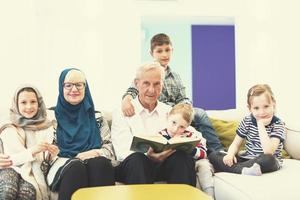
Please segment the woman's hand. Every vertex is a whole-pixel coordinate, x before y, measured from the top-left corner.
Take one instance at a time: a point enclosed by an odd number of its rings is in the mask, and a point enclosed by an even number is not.
[[[155,153],[153,149],[150,147],[148,150],[147,155],[150,159],[156,162],[162,162],[169,156],[175,152],[176,150],[169,149],[159,153]]]
[[[91,150],[83,152],[77,154],[76,158],[77,158],[83,161],[87,159],[94,158],[99,156],[98,152],[94,149]]]
[[[237,163],[237,160],[235,156],[230,154],[228,154],[224,156],[223,159],[224,164],[230,167],[234,164]]]
[[[12,165],[12,161],[9,157],[9,156],[4,154],[0,154],[0,169],[5,168],[11,167]]]

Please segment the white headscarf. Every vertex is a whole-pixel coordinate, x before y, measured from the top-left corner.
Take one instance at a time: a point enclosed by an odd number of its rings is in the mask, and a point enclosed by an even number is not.
[[[11,123],[17,127],[20,127],[26,130],[33,130],[33,131],[45,129],[51,126],[52,122],[47,119],[47,113],[45,104],[41,95],[37,88],[36,88],[31,85],[25,85],[23,86],[18,88],[15,93],[10,111],[10,115]],[[28,119],[21,115],[18,108],[18,97],[20,93],[21,92],[25,90],[26,92],[26,89],[32,89],[35,93],[37,97],[38,103],[38,110],[36,114],[33,118]]]

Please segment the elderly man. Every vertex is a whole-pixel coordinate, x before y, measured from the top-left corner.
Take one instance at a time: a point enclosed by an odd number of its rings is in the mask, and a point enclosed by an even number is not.
[[[170,106],[158,101],[163,85],[164,71],[159,63],[154,62],[154,63],[145,64],[138,68],[134,82],[139,92],[138,97],[132,100],[136,113],[136,114],[130,117],[123,116],[122,111],[118,110],[113,113],[112,128],[112,140],[117,158],[117,160],[122,162],[115,169],[116,180],[128,184],[135,184],[152,183],[155,181],[165,181],[169,183],[181,183],[195,186],[196,184],[195,163],[191,155],[181,151],[169,150],[159,153],[155,153],[150,147],[146,154],[130,151],[133,135],[140,134],[152,135],[156,134],[166,126],[167,120],[167,114],[171,108]]]

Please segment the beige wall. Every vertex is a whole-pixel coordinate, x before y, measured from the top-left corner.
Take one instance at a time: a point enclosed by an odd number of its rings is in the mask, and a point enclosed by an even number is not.
[[[120,98],[132,78],[140,60],[140,15],[155,15],[219,17],[235,17],[236,31],[237,107],[244,111],[246,107],[246,93],[249,87],[257,83],[269,83],[272,87],[277,98],[278,106],[278,114],[290,124],[300,129],[298,113],[300,106],[296,103],[300,102],[299,85],[299,63],[300,29],[298,9],[300,4],[297,0],[200,0],[182,0],[162,2],[158,1],[116,0],[0,0],[0,64],[2,76],[0,82],[2,89],[0,111],[1,115],[6,114],[16,87],[25,82],[34,84],[41,90],[48,106],[56,104],[58,75],[62,69],[68,66],[78,67],[86,73],[92,92],[97,109],[111,110],[120,105]]]

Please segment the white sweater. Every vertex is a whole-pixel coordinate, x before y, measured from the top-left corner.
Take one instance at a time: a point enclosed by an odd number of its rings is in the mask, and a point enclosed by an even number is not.
[[[18,132],[16,128],[10,127],[4,129],[0,136],[3,142],[4,150],[5,155],[9,155],[12,160],[13,164],[12,168],[21,175],[24,180],[30,183],[36,188],[37,198],[35,199],[44,200],[49,199],[49,190],[45,181],[43,173],[40,168],[40,166],[43,160],[43,152],[36,154],[33,158],[30,148],[43,141],[50,143],[52,143],[54,135],[54,131],[52,126],[47,129],[42,130],[38,131],[25,131],[21,129]]]

